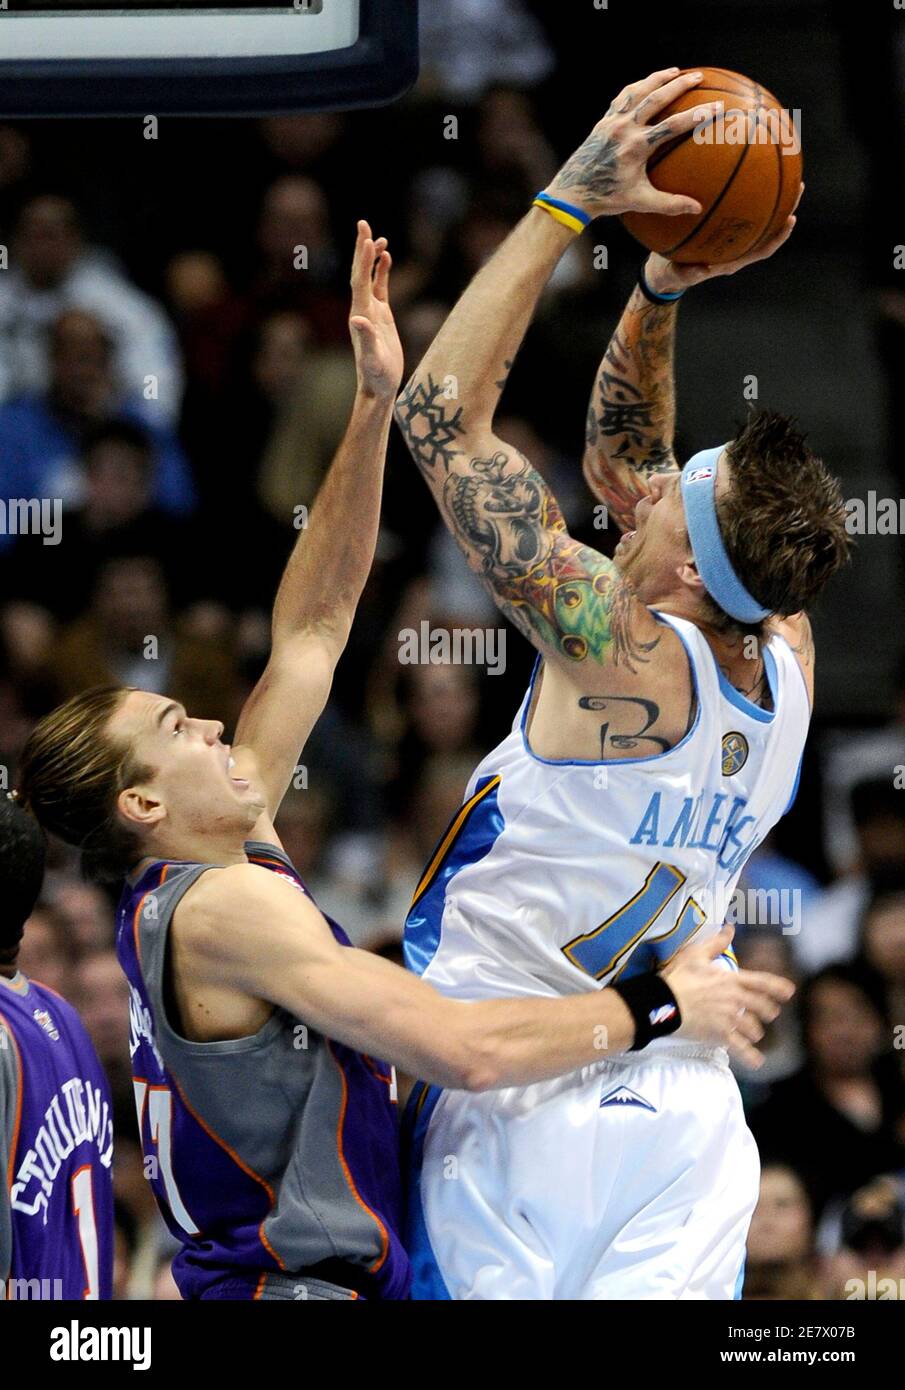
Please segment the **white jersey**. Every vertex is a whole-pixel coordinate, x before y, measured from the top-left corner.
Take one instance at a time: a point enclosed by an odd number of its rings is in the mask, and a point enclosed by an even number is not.
[[[696,694],[694,725],[680,742],[663,754],[605,762],[542,759],[530,751],[525,733],[537,672],[509,735],[477,768],[467,788],[465,801],[419,884],[405,927],[406,963],[444,993],[465,999],[518,995],[564,995],[594,988],[660,966],[693,937],[704,940],[720,930],[745,861],[786,811],[794,795],[811,712],[804,679],[790,645],[776,635],[763,648],[773,710],[753,705],[726,681],[703,634],[690,622],[657,614],[674,629],[686,647]],[[674,1040],[665,1037],[651,1049],[670,1049]]]

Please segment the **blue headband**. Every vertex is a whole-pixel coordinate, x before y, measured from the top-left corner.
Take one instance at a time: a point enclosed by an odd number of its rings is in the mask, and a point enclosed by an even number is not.
[[[743,585],[734,570],[725,547],[718,522],[715,492],[718,460],[726,445],[698,452],[689,460],[681,475],[681,487],[688,533],[697,568],[705,589],[722,610],[740,622],[756,623],[768,616],[770,610],[761,606]]]

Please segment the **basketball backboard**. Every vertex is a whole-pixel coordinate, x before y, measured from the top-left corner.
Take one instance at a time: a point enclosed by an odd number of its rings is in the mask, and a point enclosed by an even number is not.
[[[32,116],[286,113],[380,104],[398,97],[414,83],[418,72],[417,0],[197,0],[0,0],[0,116]]]

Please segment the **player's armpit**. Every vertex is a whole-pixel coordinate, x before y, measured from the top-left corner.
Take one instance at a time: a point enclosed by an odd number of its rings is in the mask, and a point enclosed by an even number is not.
[[[453,1089],[481,1090],[545,1080],[629,1047],[634,1035],[629,1010],[614,992],[592,993],[568,1000],[496,1000],[471,1003],[449,1000],[411,973],[371,953],[338,945],[324,917],[293,883],[257,865],[238,865],[206,873],[189,891],[174,920],[182,959],[189,955],[193,976],[200,984],[232,989],[279,1006],[322,1034],[364,1052],[380,1056],[423,1080]]]

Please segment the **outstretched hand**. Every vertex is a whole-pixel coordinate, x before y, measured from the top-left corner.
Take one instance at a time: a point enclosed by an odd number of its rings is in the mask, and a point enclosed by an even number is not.
[[[394,401],[401,383],[404,369],[404,355],[389,300],[389,281],[392,262],[385,236],[374,240],[368,223],[360,220],[351,277],[352,297],[350,324],[360,391],[371,398]]]
[[[663,141],[685,133],[722,107],[722,101],[709,101],[651,125],[653,119],[679,97],[701,82],[703,74],[699,71],[679,75],[678,67],[659,71],[621,91],[580,149],[567,161],[547,191],[582,208],[593,217],[635,211],[671,215],[701,213],[701,204],[692,197],[658,191],[647,175],[647,163],[654,151]]]
[[[712,265],[675,263],[653,252],[645,265],[644,275],[649,286],[654,292],[667,294],[685,290],[712,278],[731,275],[748,266],[769,258],[785,244],[794,229],[797,219],[795,215],[805,187],[802,182],[793,211],[782,228],[772,238],[753,250],[733,261]]]

